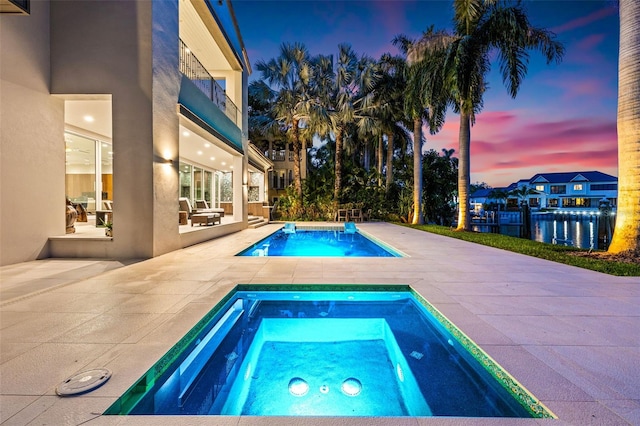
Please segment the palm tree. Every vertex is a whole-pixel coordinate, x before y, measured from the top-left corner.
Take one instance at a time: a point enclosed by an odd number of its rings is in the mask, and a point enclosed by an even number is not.
[[[442,57],[439,50],[435,49],[423,52],[420,61],[416,61],[410,58],[412,52],[416,47],[416,41],[410,39],[403,35],[397,35],[392,42],[409,58],[406,70],[407,85],[404,96],[404,106],[405,114],[413,121],[413,140],[414,170],[413,213],[412,224],[424,224],[424,219],[422,209],[422,128],[423,120],[427,120],[431,134],[437,133],[444,123],[445,114],[448,101],[448,93],[444,91],[444,85],[435,78],[428,79],[424,77],[432,74],[424,71],[437,67]],[[439,40],[444,33],[436,32],[432,27],[423,33],[423,37],[420,41],[423,45],[427,44],[426,40]]]
[[[269,85],[277,87],[277,93],[272,106],[272,115],[287,128],[289,139],[293,146],[294,160],[293,170],[295,191],[298,198],[302,199],[301,164],[301,154],[302,146],[300,136],[300,122],[309,118],[310,104],[315,101],[311,93],[311,61],[306,47],[300,43],[289,44],[285,43],[280,46],[280,56],[265,62],[261,60],[256,63],[256,68],[262,73],[262,77]]]
[[[608,252],[616,253],[628,250],[638,250],[640,246],[640,95],[640,27],[640,3],[636,0],[619,0],[620,28],[618,102],[617,128],[618,140],[618,162],[619,178],[617,216],[613,237]]]
[[[538,195],[539,192],[532,188],[526,185],[514,189],[508,192],[507,195],[511,195],[516,197],[519,201],[519,205],[526,201],[529,195]]]
[[[371,58],[363,57],[359,59],[349,44],[340,44],[336,65],[336,70],[333,91],[332,122],[336,145],[335,152],[335,169],[334,202],[337,206],[340,199],[342,186],[343,156],[344,141],[354,124],[361,135],[371,132],[375,124],[375,120],[372,116],[373,88],[378,76],[376,64]]]
[[[555,36],[547,30],[532,26],[519,0],[509,3],[497,0],[454,0],[454,31],[453,35],[441,34],[439,40],[447,43],[445,58],[440,71],[443,75],[436,77],[447,84],[455,101],[453,105],[454,111],[460,114],[458,187],[459,199],[458,230],[470,230],[469,192],[470,184],[470,130],[475,121],[475,116],[482,108],[483,94],[487,87],[486,76],[490,68],[492,55],[495,51],[500,66],[503,82],[512,98],[516,96],[520,85],[527,72],[528,50],[538,50],[544,55],[548,63],[554,60],[558,61],[562,58],[564,51],[562,44],[554,40]],[[430,57],[442,44],[434,43],[434,37],[424,36],[410,51],[410,59],[419,60]]]
[[[498,211],[500,211],[503,204],[506,204],[506,200],[508,199],[509,193],[510,192],[505,189],[499,188],[494,188],[489,194],[489,198],[492,198],[497,200],[498,201],[497,206],[498,204]],[[500,201],[504,201],[504,203],[502,202]]]
[[[376,85],[375,90],[378,110],[376,115],[379,118],[382,131],[387,137],[386,180],[386,192],[390,190],[393,180],[393,164],[394,142],[397,134],[404,135],[405,133],[404,127],[400,125],[404,118],[404,103],[403,98],[406,86],[406,72],[407,64],[405,58],[388,54],[383,54],[379,62],[381,70],[381,76]],[[380,152],[378,160],[378,171],[382,174],[382,141],[379,147]]]

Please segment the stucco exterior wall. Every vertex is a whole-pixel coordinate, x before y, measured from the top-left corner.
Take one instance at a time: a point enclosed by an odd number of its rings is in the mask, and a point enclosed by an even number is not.
[[[49,40],[49,1],[31,2],[31,15],[0,15],[0,139],[0,266],[48,257],[48,236],[65,234],[65,157],[63,129],[64,104],[62,100],[49,96],[50,71]]]
[[[152,2],[153,29],[152,36],[153,70],[153,182],[153,248],[153,257],[182,247],[177,225],[179,188],[178,166],[179,152],[179,119],[177,113],[177,104],[182,76],[179,71],[178,49],[179,45],[179,14],[177,1],[168,1],[164,2]],[[173,160],[172,165],[164,162],[169,159]]]
[[[52,2],[51,18],[54,25],[51,32],[52,92],[59,95],[98,94],[112,94],[114,171],[113,176],[114,193],[113,200],[114,241],[94,241],[108,257],[145,258],[180,248],[177,225],[177,199],[178,195],[177,168],[165,167],[165,157],[176,160],[178,149],[178,118],[176,112],[177,92],[179,88],[179,74],[177,62],[178,36],[178,24],[177,1],[152,2],[128,0],[111,2]],[[173,54],[162,53],[168,49],[174,49]]]

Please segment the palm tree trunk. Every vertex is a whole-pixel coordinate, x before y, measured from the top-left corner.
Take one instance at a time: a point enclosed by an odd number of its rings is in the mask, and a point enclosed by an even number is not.
[[[364,151],[362,163],[363,163],[363,168],[368,172],[370,169],[371,142],[370,139],[367,138],[364,143]]]
[[[636,250],[640,248],[640,59],[640,2],[636,0],[619,0],[620,28],[618,104],[617,123],[618,145],[618,166],[619,176],[616,221],[613,238],[608,250],[611,254],[629,250]]]
[[[382,187],[382,179],[383,157],[383,145],[384,143],[383,138],[383,134],[381,133],[379,137],[376,158],[377,162],[378,182],[378,187]]]
[[[460,112],[460,118],[459,141],[459,157],[458,180],[459,211],[458,216],[458,223],[457,230],[470,230],[470,207],[469,200],[470,176],[470,134],[471,118],[469,113]]]
[[[340,127],[336,133],[335,163],[335,173],[334,196],[334,203],[336,206],[340,203],[341,187],[342,173],[343,141],[343,131]]]
[[[414,156],[414,165],[413,178],[414,189],[413,196],[414,210],[412,224],[422,224],[424,223],[421,205],[422,197],[422,118],[414,118],[413,146]]]
[[[393,180],[393,164],[394,142],[394,134],[390,132],[388,136],[387,149],[386,172],[386,192],[388,193],[392,184]]]
[[[295,191],[300,201],[302,198],[301,169],[301,145],[298,125],[299,121],[296,119],[294,119],[292,125],[294,163],[293,165],[294,183]]]

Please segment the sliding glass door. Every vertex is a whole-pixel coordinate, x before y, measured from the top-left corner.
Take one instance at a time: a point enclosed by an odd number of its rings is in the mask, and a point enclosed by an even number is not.
[[[65,132],[66,171],[65,178],[65,186],[66,196],[71,202],[82,205],[89,213],[93,213],[97,210],[103,210],[102,200],[113,200],[113,153],[112,144],[69,132]]]
[[[187,197],[193,203],[197,200],[206,200],[210,207],[219,207],[221,199],[221,187],[224,181],[222,172],[201,168],[185,162],[180,162],[179,168],[180,174],[180,197]]]

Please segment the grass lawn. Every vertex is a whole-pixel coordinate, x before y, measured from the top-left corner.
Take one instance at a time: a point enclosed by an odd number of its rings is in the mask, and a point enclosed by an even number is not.
[[[514,252],[600,272],[612,275],[625,276],[640,276],[640,262],[637,255],[633,256],[608,256],[604,251],[594,251],[590,253],[586,250],[570,247],[537,242],[535,241],[498,234],[454,231],[447,227],[435,225],[416,225],[400,224],[408,227],[470,242],[498,248]],[[626,259],[625,262],[619,259]]]

